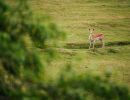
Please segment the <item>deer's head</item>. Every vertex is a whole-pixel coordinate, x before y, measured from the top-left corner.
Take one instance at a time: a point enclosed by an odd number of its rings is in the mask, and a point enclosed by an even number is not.
[[[92,29],[89,28],[89,31],[91,35],[93,33],[95,29],[94,28]]]

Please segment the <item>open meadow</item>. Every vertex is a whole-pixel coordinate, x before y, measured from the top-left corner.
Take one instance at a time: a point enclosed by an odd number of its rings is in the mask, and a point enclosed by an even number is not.
[[[66,39],[62,41],[60,40],[58,45],[54,47],[58,52],[56,57],[55,58],[50,64],[50,66],[45,69],[46,71],[46,75],[47,75],[46,79],[48,79],[48,77],[53,79],[57,78],[59,73],[60,73],[61,68],[62,70],[66,64],[71,64],[74,71],[79,74],[82,74],[91,72],[95,74],[103,75],[106,73],[110,73],[111,75],[111,79],[115,81],[120,84],[124,84],[128,86],[130,89],[130,0],[31,0],[30,5],[35,13],[36,13],[37,17],[44,16],[42,15],[46,14],[51,17],[51,20],[58,25],[60,29],[64,30],[66,33]],[[96,33],[97,32],[102,32],[105,36],[105,48],[99,48],[99,47],[94,51],[88,49],[89,42],[88,39],[89,33],[88,29],[90,28],[95,28]],[[42,56],[42,51],[41,54]]]

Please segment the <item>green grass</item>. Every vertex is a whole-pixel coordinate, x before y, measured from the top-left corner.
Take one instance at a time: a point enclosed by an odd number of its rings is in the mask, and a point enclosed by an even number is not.
[[[40,1],[34,0],[30,0],[30,4],[33,10],[36,14],[36,17],[39,17],[45,14],[47,14],[51,17],[54,22],[56,22],[59,27],[67,33],[67,38],[65,41],[61,41],[62,45],[64,45],[57,49],[59,53],[59,57],[54,60],[50,65],[50,67],[47,67],[46,72],[47,76],[52,78],[56,78],[60,72],[61,68],[63,70],[66,63],[71,63],[73,67],[74,71],[75,71],[80,74],[87,72],[97,73],[103,75],[101,74],[110,71],[112,74],[112,79],[120,83],[128,85],[130,87],[130,53],[130,44],[129,46],[130,40],[130,0],[49,0],[38,0]],[[87,49],[88,43],[88,34],[89,36],[88,28],[89,28],[91,27],[95,28],[96,32],[100,32],[104,33],[105,36],[106,48],[104,49],[97,48],[95,52]],[[67,46],[68,44],[74,44],[68,47]],[[121,46],[120,43],[124,43]]]

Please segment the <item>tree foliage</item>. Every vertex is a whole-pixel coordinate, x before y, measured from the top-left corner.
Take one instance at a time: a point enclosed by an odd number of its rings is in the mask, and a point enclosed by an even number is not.
[[[45,77],[43,71],[44,73],[44,67],[43,63],[41,61],[39,53],[37,49],[35,48],[40,47],[44,50],[43,53],[47,55],[53,55],[52,51],[45,46],[47,40],[58,40],[56,39],[64,35],[64,33],[57,28],[55,24],[51,23],[42,23],[38,20],[34,19],[32,13],[29,9],[29,7],[26,1],[27,0],[17,0],[16,4],[10,5],[3,0],[0,0],[0,96],[5,96],[6,99],[15,100],[19,99],[23,100],[27,99],[28,100],[65,100],[69,99],[76,100],[84,100],[88,99],[88,96],[91,95],[94,97],[107,100],[115,99],[124,100],[122,99],[129,100],[129,96],[127,88],[111,83],[108,79],[103,79],[99,77],[84,75],[79,76],[74,74],[69,70],[67,70],[63,71],[58,80],[56,80],[50,83],[43,82],[40,78],[40,76]],[[29,37],[32,44],[33,44],[33,48],[28,48],[26,44],[25,37]],[[44,60],[43,62],[46,62],[46,58],[42,60]],[[49,56],[50,59],[53,56]]]

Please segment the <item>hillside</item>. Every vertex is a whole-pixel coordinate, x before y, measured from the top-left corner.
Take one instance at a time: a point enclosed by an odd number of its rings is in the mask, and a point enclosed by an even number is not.
[[[52,1],[46,0],[30,0],[30,4],[33,10],[37,15],[37,17],[39,17],[45,14],[48,14],[54,22],[56,22],[59,27],[67,33],[67,38],[66,40],[62,42],[62,46],[58,49],[60,53],[58,58],[49,65],[52,67],[48,67],[46,70],[48,77],[52,77],[53,78],[57,77],[60,69],[63,69],[63,66],[67,63],[71,63],[73,67],[74,70],[78,73],[90,72],[100,74],[102,75],[102,73],[108,72],[112,73],[112,80],[116,81],[119,83],[128,85],[130,87],[130,53],[130,15],[130,0],[122,0],[124,1],[118,0],[50,0]],[[88,37],[89,33],[88,29],[92,27],[92,28],[95,28],[96,32],[100,32],[104,33],[106,46],[105,48],[99,48],[94,52],[90,50],[87,49]]]

